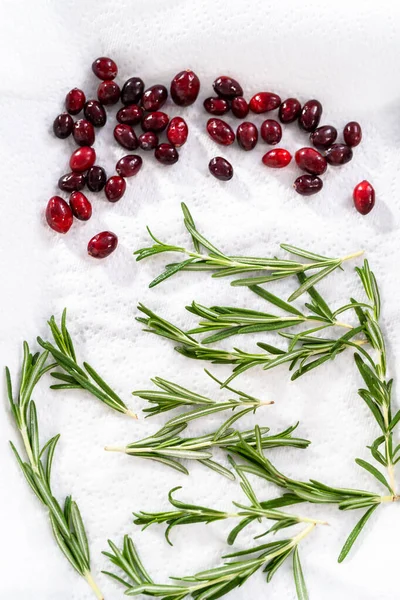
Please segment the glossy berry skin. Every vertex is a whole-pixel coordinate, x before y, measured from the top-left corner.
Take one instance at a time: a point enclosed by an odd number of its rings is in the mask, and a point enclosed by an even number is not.
[[[93,257],[98,259],[102,259],[108,257],[117,247],[118,243],[118,239],[116,235],[112,232],[108,231],[104,231],[96,235],[89,241],[87,250],[89,255]]]
[[[170,143],[176,147],[180,147],[186,143],[189,131],[185,120],[181,117],[178,116],[171,119],[167,129],[167,138]]]
[[[134,104],[138,104],[142,97],[144,90],[144,83],[142,79],[138,77],[132,77],[127,80],[124,85],[121,91],[121,102],[125,105]]]
[[[301,105],[299,101],[295,98],[288,98],[280,104],[278,115],[281,122],[285,124],[291,123],[297,120],[300,115],[301,111]]]
[[[93,192],[100,192],[104,187],[106,183],[107,179],[105,170],[101,167],[96,165],[91,167],[88,171],[86,175],[86,181],[88,189]]]
[[[70,90],[66,96],[65,103],[67,111],[72,115],[78,114],[83,108],[86,100],[84,92],[77,88],[73,88],[75,89]]]
[[[286,149],[278,148],[268,151],[262,158],[263,164],[269,167],[274,168],[284,168],[292,161],[292,156]]]
[[[56,137],[63,139],[67,138],[72,133],[74,122],[70,114],[66,113],[62,113],[56,117],[53,123],[53,131]]]
[[[207,131],[211,138],[217,143],[226,146],[230,145],[234,142],[235,138],[235,134],[232,128],[227,123],[220,119],[216,118],[210,118],[207,123]]]
[[[351,147],[355,147],[359,145],[362,139],[362,131],[361,127],[359,123],[354,121],[346,124],[343,131],[343,137],[346,144]]]
[[[46,219],[49,226],[56,232],[64,234],[68,232],[73,222],[73,215],[71,209],[65,201],[60,196],[54,196],[49,201],[46,208]]]
[[[215,157],[210,160],[208,167],[211,174],[218,179],[222,181],[226,181],[230,180],[233,176],[233,168],[231,164],[227,160],[222,157]]]
[[[131,125],[135,125],[141,122],[143,115],[143,109],[138,105],[132,104],[134,105],[129,105],[122,108],[116,113],[116,118],[119,123]]]
[[[142,97],[142,105],[145,110],[151,112],[158,111],[165,103],[167,99],[168,95],[167,88],[163,85],[158,84],[152,86],[145,91]]]
[[[131,150],[135,150],[139,147],[139,142],[135,132],[131,126],[126,124],[117,124],[114,129],[114,137],[118,144],[126,149]]]
[[[337,137],[337,131],[335,127],[327,125],[328,126],[324,126],[318,127],[315,131],[310,134],[310,141],[317,149],[322,150],[326,150],[336,141]]]
[[[375,204],[375,191],[373,187],[367,180],[364,180],[354,187],[353,196],[354,205],[356,209],[360,214],[365,215],[369,213],[373,208]]]
[[[249,103],[250,110],[255,113],[258,114],[274,110],[274,109],[278,108],[281,103],[281,98],[276,94],[268,92],[259,92],[252,97]]]
[[[92,64],[92,71],[99,79],[104,80],[114,80],[118,73],[118,69],[116,64],[111,58],[105,57],[98,57]]]
[[[220,76],[214,81],[213,86],[214,91],[216,92],[218,96],[228,100],[230,100],[238,96],[243,96],[243,90],[240,84],[234,79],[230,77],[226,76]]]
[[[170,144],[166,143],[161,143],[163,144],[158,145],[155,151],[155,156],[156,160],[165,165],[171,165],[175,163],[179,160],[179,155],[175,147]]]
[[[221,116],[227,113],[230,109],[230,104],[226,99],[210,97],[205,99],[203,105],[206,111],[210,114],[218,116]]]
[[[85,175],[80,173],[71,172],[62,176],[58,181],[58,187],[63,191],[69,192],[78,191],[82,190],[85,186],[86,180]]]
[[[151,131],[159,133],[165,130],[169,122],[169,117],[166,113],[159,111],[148,113],[142,120],[141,126],[144,132]]]
[[[336,143],[331,146],[326,153],[325,157],[327,162],[332,166],[340,166],[345,164],[351,160],[353,156],[352,150],[349,146],[340,143]]]
[[[252,150],[256,146],[258,139],[258,132],[257,128],[253,123],[249,122],[243,122],[238,126],[236,134],[237,140],[239,145],[243,150],[248,151]]]
[[[244,118],[248,115],[249,111],[249,106],[247,101],[242,96],[238,96],[238,97],[233,98],[231,102],[231,109],[234,116],[238,118]]]
[[[122,177],[130,177],[134,176],[138,173],[142,166],[143,161],[141,157],[137,155],[126,155],[119,160],[116,165],[116,170],[118,174]]]
[[[192,70],[186,70],[178,73],[172,80],[170,88],[170,92],[173,102],[179,106],[188,106],[194,103],[198,96],[200,88],[200,81],[197,75]]]
[[[93,126],[98,127],[102,127],[106,124],[107,118],[105,110],[101,103],[96,100],[89,100],[85,105],[84,110],[84,114],[86,119],[91,122]]]
[[[87,146],[84,146],[74,151],[70,158],[69,165],[72,171],[80,173],[85,171],[95,164],[96,156],[95,150],[91,147]]]
[[[308,196],[313,195],[317,193],[322,189],[323,185],[323,181],[318,176],[312,175],[302,175],[296,179],[293,185],[294,188],[297,193],[304,196]]]
[[[69,202],[73,214],[78,220],[85,221],[90,219],[92,215],[92,206],[86,196],[82,192],[76,191],[71,194]]]
[[[315,130],[318,126],[321,118],[322,112],[322,104],[317,100],[313,99],[306,102],[303,107],[300,114],[299,119],[299,124],[300,128],[307,132],[311,132]]]
[[[276,121],[272,119],[266,119],[262,124],[260,129],[260,133],[262,138],[267,144],[274,145],[280,142],[282,137],[282,129],[280,124]]]
[[[306,147],[298,150],[295,154],[295,160],[300,169],[304,170],[313,175],[321,175],[326,171],[327,167],[327,161],[317,150],[313,148]]]
[[[126,183],[123,177],[116,175],[114,175],[107,180],[105,187],[105,193],[108,201],[113,203],[119,201],[124,194],[126,189]]]
[[[95,131],[93,126],[91,122],[84,119],[80,119],[75,122],[73,129],[73,136],[76,143],[80,146],[93,146],[95,139]]]
[[[99,84],[97,92],[98,100],[104,105],[112,105],[116,104],[119,100],[120,96],[120,89],[117,83],[114,81],[108,80],[110,81],[104,81]]]
[[[140,148],[145,151],[149,151],[154,149],[158,146],[159,142],[158,137],[154,132],[146,132],[142,134],[141,134],[138,139],[139,145]]]

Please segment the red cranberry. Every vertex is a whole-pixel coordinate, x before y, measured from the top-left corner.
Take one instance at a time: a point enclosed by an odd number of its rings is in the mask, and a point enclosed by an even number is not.
[[[261,92],[254,95],[251,99],[249,105],[251,111],[258,114],[270,111],[278,108],[281,103],[281,98],[277,95],[273,93],[267,92]]]
[[[91,122],[84,119],[80,119],[75,122],[73,130],[73,136],[76,143],[80,146],[93,146],[95,139],[95,133],[94,128]]]
[[[117,124],[114,129],[114,137],[118,144],[125,148],[129,150],[137,150],[139,143],[135,132],[131,126],[126,124]]]
[[[67,174],[62,176],[58,181],[58,187],[62,190],[68,192],[79,191],[85,187],[86,178],[84,174],[73,172]]]
[[[144,83],[142,79],[138,77],[132,77],[126,81],[121,91],[121,102],[125,105],[134,104],[138,104],[142,97],[144,90]]]
[[[139,171],[142,166],[143,161],[141,157],[137,155],[126,155],[119,160],[116,165],[116,170],[118,174],[123,177],[128,177],[135,176]]]
[[[221,157],[215,157],[210,160],[209,165],[209,170],[211,174],[219,180],[226,181],[230,180],[233,176],[233,168],[231,164],[225,159]]]
[[[163,144],[158,145],[155,151],[155,158],[161,163],[165,165],[171,165],[177,162],[179,158],[179,155],[175,147],[170,144],[166,143],[161,143]]]
[[[118,238],[114,233],[107,231],[96,234],[89,242],[88,245],[88,254],[93,257],[100,259],[108,257],[117,247],[118,243]]]
[[[274,145],[280,142],[282,137],[282,129],[280,124],[276,121],[272,119],[266,119],[262,124],[260,129],[260,133],[262,138],[267,144]]]
[[[82,192],[76,191],[71,194],[69,202],[71,209],[73,214],[78,220],[85,221],[89,220],[92,215],[92,206],[86,196]]]
[[[53,123],[53,131],[56,136],[61,139],[65,139],[72,133],[74,122],[71,116],[67,113],[62,113],[56,117]]]
[[[345,143],[349,146],[352,147],[359,145],[362,139],[362,132],[361,127],[358,122],[353,121],[346,124],[344,128],[343,135]]]
[[[71,115],[75,115],[79,113],[83,108],[86,100],[84,92],[78,88],[74,88],[67,94],[65,102],[66,108]]]
[[[107,118],[105,110],[103,106],[96,100],[89,100],[85,105],[84,110],[84,114],[86,119],[90,121],[95,127],[101,127],[105,125]]]
[[[375,191],[372,185],[368,181],[364,180],[354,187],[353,196],[354,205],[357,211],[363,215],[368,214],[373,208],[375,204]]]
[[[292,155],[285,149],[279,148],[268,151],[262,158],[262,161],[266,166],[274,168],[283,168],[287,166],[292,160]]]
[[[145,91],[142,97],[142,105],[145,110],[151,112],[158,111],[165,103],[167,99],[168,95],[167,88],[163,85],[158,84],[152,86]]]
[[[239,96],[243,96],[243,90],[240,84],[234,79],[230,77],[226,76],[220,76],[214,81],[213,86],[215,92],[221,97],[229,100]]]
[[[278,114],[281,122],[286,124],[296,121],[299,116],[301,112],[301,105],[299,101],[295,98],[288,98],[280,105]]]
[[[293,185],[295,191],[301,195],[305,196],[309,196],[318,193],[322,189],[323,185],[323,181],[318,176],[312,175],[302,175],[296,179]]]
[[[167,133],[167,138],[170,143],[176,147],[180,147],[186,143],[188,135],[188,127],[185,121],[182,117],[177,116],[172,119],[171,120],[168,126]]]
[[[106,183],[105,188],[105,193],[108,200],[113,203],[119,201],[124,194],[126,189],[126,183],[123,177],[115,175],[109,178]]]
[[[295,160],[300,169],[304,170],[313,175],[320,175],[324,173],[327,168],[327,164],[326,160],[318,151],[313,148],[306,147],[298,150],[295,155]]]
[[[328,149],[335,141],[337,137],[337,131],[335,127],[327,125],[319,127],[314,131],[310,135],[310,140],[315,147],[321,150]]]
[[[120,89],[118,85],[115,81],[109,80],[108,81],[104,81],[99,84],[97,92],[98,100],[104,105],[112,105],[117,103],[119,99],[120,95]]]
[[[299,119],[299,124],[301,129],[308,132],[314,131],[318,126],[321,118],[322,112],[322,107],[321,103],[317,100],[308,100],[304,105],[301,111]]]
[[[158,145],[159,142],[158,137],[154,132],[146,132],[142,134],[141,134],[138,139],[139,145],[140,148],[145,151],[149,151],[155,149]]]
[[[119,123],[131,125],[135,125],[141,122],[143,115],[143,111],[141,107],[137,105],[133,104],[134,105],[129,105],[122,108],[116,113],[116,118]]]
[[[102,190],[106,184],[107,178],[105,170],[99,166],[92,166],[88,171],[86,177],[87,186],[90,191],[94,192],[98,192]]]
[[[236,134],[238,143],[241,148],[248,151],[253,149],[257,143],[258,139],[258,132],[257,128],[253,123],[249,122],[243,122],[238,126]]]
[[[348,146],[340,143],[336,143],[329,148],[326,153],[326,160],[330,165],[335,166],[340,166],[347,163],[352,159],[353,155],[352,149]]]
[[[244,118],[248,115],[249,111],[249,107],[248,103],[242,96],[238,96],[238,97],[233,98],[231,102],[231,108],[233,115],[237,117],[238,118]]]
[[[59,233],[67,233],[73,222],[73,215],[71,210],[67,203],[60,196],[54,196],[48,202],[46,210],[46,219],[49,226],[55,231]]]
[[[171,82],[170,91],[172,99],[177,106],[188,106],[194,103],[198,96],[200,88],[200,81],[197,75],[192,70],[186,70],[178,73]]]
[[[222,98],[216,98],[210,97],[205,99],[203,105],[207,112],[213,115],[221,116],[229,111],[230,107],[230,103],[226,100]]]
[[[113,80],[117,76],[118,70],[116,63],[111,59],[107,57],[99,57],[93,62],[92,67],[93,72],[99,79],[104,80]]]
[[[93,165],[96,159],[96,154],[95,150],[91,147],[87,146],[83,146],[72,153],[69,164],[72,171],[77,172],[84,172]]]
[[[157,133],[161,132],[165,130],[168,124],[169,120],[169,116],[165,113],[160,111],[156,111],[148,114],[144,117],[141,124],[143,131],[152,131]]]
[[[235,138],[235,134],[231,127],[227,123],[220,119],[214,118],[210,118],[207,123],[207,131],[211,138],[216,142],[222,145],[226,146],[230,145],[234,142]]]

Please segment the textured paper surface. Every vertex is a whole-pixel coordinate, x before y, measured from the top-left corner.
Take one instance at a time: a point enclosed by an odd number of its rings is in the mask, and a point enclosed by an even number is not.
[[[3,0],[0,42],[2,180],[0,254],[2,283],[1,298],[0,363],[16,369],[21,359],[21,340],[47,335],[46,319],[67,307],[78,354],[97,368],[130,406],[139,411],[145,404],[130,397],[131,390],[148,387],[150,377],[158,375],[192,387],[202,393],[218,392],[201,370],[207,365],[179,357],[168,342],[143,333],[134,319],[139,300],[183,326],[195,324],[183,307],[194,299],[202,303],[265,306],[248,292],[206,275],[184,274],[151,291],[146,285],[161,270],[164,258],[136,265],[131,252],[147,243],[146,223],[163,239],[178,243],[187,241],[178,203],[187,202],[201,231],[230,254],[271,255],[282,241],[340,256],[364,247],[380,282],[383,299],[383,326],[388,340],[389,370],[396,377],[400,323],[398,306],[400,81],[397,75],[400,50],[400,8],[391,2],[243,2],[217,3],[207,0],[166,2],[93,1],[37,2]],[[47,379],[36,393],[42,440],[61,432],[54,468],[54,492],[60,498],[71,492],[80,505],[91,542],[93,569],[107,600],[122,598],[122,589],[97,573],[110,566],[101,554],[108,537],[120,543],[124,532],[132,534],[147,568],[157,581],[166,582],[169,575],[189,574],[219,564],[230,523],[178,529],[173,532],[174,548],[167,547],[161,527],[141,532],[132,525],[132,511],[166,509],[168,489],[183,484],[182,498],[227,509],[230,499],[243,500],[237,485],[195,464],[189,478],[152,463],[104,452],[104,444],[130,442],[158,429],[164,419],[130,422],[85,394],[49,392]],[[169,115],[181,114],[187,119],[191,134],[178,163],[167,170],[147,156],[140,175],[129,182],[122,202],[110,206],[101,194],[93,197],[94,217],[87,224],[76,222],[67,237],[57,235],[44,226],[43,209],[48,198],[57,192],[56,179],[66,172],[73,141],[56,140],[51,133],[52,120],[63,108],[63,96],[75,85],[94,97],[97,84],[89,65],[99,55],[112,55],[120,66],[119,82],[139,74],[148,85],[160,82],[168,85],[174,74],[185,68],[195,69],[203,82],[198,104],[182,111],[168,102]],[[329,169],[322,194],[303,200],[290,189],[297,172],[293,165],[281,173],[266,170],[260,160],[266,149],[261,142],[252,153],[216,147],[206,135],[202,100],[210,95],[213,78],[224,73],[238,77],[247,97],[264,88],[288,97],[319,98],[324,106],[323,122],[341,127],[354,118],[363,124],[365,138],[352,163],[339,170]],[[276,431],[300,420],[299,434],[312,440],[309,450],[272,451],[271,456],[279,468],[301,479],[311,477],[338,485],[377,489],[373,480],[354,464],[354,457],[368,458],[366,446],[378,433],[356,393],[361,383],[350,356],[344,356],[292,384],[285,368],[268,373],[253,369],[237,382],[250,393],[275,400],[277,404],[258,413],[258,421]],[[6,440],[17,438],[8,413],[3,408],[0,422],[2,479],[0,498],[2,531],[0,597],[9,600],[88,600],[92,593],[56,549],[44,511],[25,484],[11,456]],[[377,511],[348,561],[339,567],[336,561],[340,548],[359,515],[322,507],[299,507],[297,512],[327,519],[332,526],[316,530],[300,550],[311,599],[384,600],[399,594],[398,573],[399,506],[393,505]],[[295,593],[290,564],[283,567],[268,586],[259,572],[231,597],[294,600]],[[350,264],[343,273],[335,273],[321,288],[333,306],[360,291]],[[117,232],[121,243],[116,253],[106,261],[96,262],[86,256],[86,241],[104,228]],[[110,174],[124,151],[112,143],[113,110],[109,110],[109,125],[97,134],[98,161]],[[367,177],[377,190],[377,208],[365,219],[355,212],[350,198],[354,185]],[[226,185],[209,176],[206,164],[215,154],[227,157],[234,164],[235,178]],[[294,126],[285,128],[282,146],[294,150],[308,141]],[[206,432],[222,421],[219,416],[191,427],[192,432]],[[264,499],[277,492],[256,480],[256,488]],[[255,337],[229,341],[249,349],[255,347]],[[238,538],[238,549],[251,543],[251,531]],[[212,371],[222,377],[230,370],[216,367]]]

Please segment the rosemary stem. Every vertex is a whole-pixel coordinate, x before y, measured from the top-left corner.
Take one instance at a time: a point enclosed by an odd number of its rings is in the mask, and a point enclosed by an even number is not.
[[[33,470],[36,474],[39,474],[38,466],[37,465],[33,455],[31,446],[26,426],[24,425],[20,430],[26,452],[30,463]]]
[[[344,328],[350,329],[354,329],[355,328],[351,325],[343,322],[337,321],[336,320],[333,324],[333,325]]]
[[[342,262],[353,259],[354,258],[358,257],[364,254],[364,250],[361,250],[346,256],[341,259],[342,261]]]
[[[391,434],[389,428],[389,411],[387,406],[385,406],[383,412],[384,421],[385,427],[385,451],[387,463],[387,468],[389,479],[389,483],[394,496],[396,496],[395,486],[396,486],[394,471],[394,466],[392,460],[391,452],[390,448],[391,442]]]
[[[90,571],[87,571],[84,575],[84,576],[87,581],[87,582],[93,591],[95,595],[98,600],[104,600],[104,597],[102,593],[94,580],[92,575]]]
[[[138,418],[137,414],[132,411],[131,411],[128,409],[127,408],[124,412],[124,414],[125,414],[130,417],[135,419],[139,419]]]
[[[108,446],[107,446],[103,449],[106,451],[117,452],[121,452],[126,453],[127,450],[126,447]]]

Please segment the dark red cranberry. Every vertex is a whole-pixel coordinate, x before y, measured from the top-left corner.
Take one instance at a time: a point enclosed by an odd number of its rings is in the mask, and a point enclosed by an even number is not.
[[[327,167],[327,163],[325,158],[316,150],[313,148],[305,147],[298,150],[295,154],[295,160],[300,169],[304,170],[313,175],[321,175],[326,171]]]
[[[120,97],[120,89],[118,85],[115,81],[110,80],[104,81],[99,84],[97,92],[98,100],[104,105],[113,105],[117,103]]]
[[[318,176],[312,175],[302,175],[295,180],[293,186],[297,193],[304,196],[309,196],[318,193],[322,189],[323,185],[323,181]]]
[[[242,96],[238,96],[238,97],[233,98],[231,102],[231,108],[233,115],[237,117],[238,118],[244,118],[248,115],[249,111],[249,106],[247,101]]]
[[[222,157],[215,157],[210,160],[209,165],[209,170],[211,174],[219,180],[226,181],[230,180],[233,176],[233,168],[231,164],[227,160]]]
[[[235,138],[235,134],[232,128],[227,123],[220,119],[214,118],[210,118],[207,123],[207,131],[211,138],[216,142],[222,145],[226,146],[230,145],[234,142]]]
[[[194,103],[198,96],[200,88],[200,81],[197,75],[192,70],[186,70],[178,73],[172,80],[170,88],[170,92],[173,102],[179,106],[188,106]]]
[[[142,97],[144,90],[144,83],[142,79],[138,77],[132,77],[126,81],[121,91],[121,102],[126,105],[133,104],[138,104]]]
[[[86,100],[84,92],[77,88],[73,88],[66,96],[65,104],[67,110],[71,115],[75,115],[79,113],[83,108]]]
[[[286,149],[279,148],[268,151],[262,158],[262,162],[267,166],[273,168],[283,168],[287,166],[292,160],[292,156]]]
[[[96,100],[89,100],[85,105],[84,110],[84,114],[86,119],[90,121],[95,127],[101,127],[105,125],[107,118],[105,110],[101,103]]]
[[[78,191],[82,190],[85,186],[86,179],[84,174],[80,173],[72,172],[62,176],[58,181],[58,187],[62,190],[68,192]]]
[[[282,137],[282,129],[280,124],[276,121],[272,119],[266,119],[262,124],[260,129],[260,133],[262,138],[267,144],[274,145],[280,142]]]
[[[281,122],[286,124],[291,123],[297,120],[300,115],[301,111],[301,105],[299,101],[295,98],[288,98],[280,105],[278,114]]]
[[[80,119],[75,122],[73,129],[73,136],[76,143],[81,146],[93,146],[95,139],[95,133],[94,128],[91,122],[84,119]]]
[[[86,196],[82,192],[76,191],[71,194],[69,202],[71,209],[73,214],[78,220],[85,221],[89,220],[92,215],[92,206]]]
[[[256,145],[258,140],[258,132],[257,128],[253,123],[249,122],[243,122],[238,126],[236,134],[237,140],[240,147],[245,150],[248,151],[252,150]]]
[[[329,148],[326,153],[326,160],[330,165],[335,166],[340,166],[347,163],[352,159],[353,155],[352,149],[348,146],[340,143],[336,143]]]
[[[114,137],[118,144],[125,148],[129,150],[135,150],[139,147],[139,143],[135,132],[131,126],[126,124],[117,124],[114,129]]]
[[[159,142],[158,137],[154,132],[146,132],[142,134],[141,134],[138,139],[139,145],[140,148],[145,151],[149,151],[155,149],[158,145]]]
[[[375,204],[375,191],[373,187],[367,180],[362,180],[354,189],[353,193],[353,197],[354,205],[357,211],[363,215],[368,214],[373,208]]]
[[[212,115],[221,116],[229,111],[230,107],[230,103],[226,100],[222,98],[208,97],[210,98],[205,99],[203,105],[206,111]]]
[[[70,160],[69,165],[72,171],[77,172],[83,172],[93,166],[96,159],[96,154],[95,150],[91,147],[87,146],[83,146],[72,153]]]
[[[118,243],[118,239],[116,235],[109,231],[104,231],[96,235],[89,241],[88,246],[88,254],[93,257],[100,259],[108,257],[117,247]]]
[[[161,163],[165,165],[171,165],[177,162],[179,158],[178,152],[174,146],[170,144],[166,143],[161,143],[163,144],[158,145],[155,151],[155,158]]]
[[[123,177],[128,177],[135,176],[139,171],[142,166],[143,161],[141,157],[137,155],[126,155],[119,160],[116,165],[116,170],[118,174]]]
[[[167,138],[170,143],[176,147],[180,147],[186,143],[188,135],[188,127],[185,121],[182,117],[178,116],[171,119],[167,129]]]
[[[71,116],[67,113],[62,113],[56,117],[53,123],[53,131],[56,136],[61,139],[65,139],[72,133],[74,122]]]
[[[229,100],[238,96],[243,96],[243,90],[240,84],[234,79],[230,77],[226,76],[220,76],[214,81],[213,86],[215,92],[221,97]]]
[[[148,114],[143,118],[141,124],[143,131],[151,131],[159,133],[165,130],[167,126],[169,121],[169,116],[165,113],[160,111],[156,111]]]
[[[251,111],[258,114],[270,111],[278,108],[281,103],[281,98],[276,94],[268,92],[261,92],[254,95],[251,99],[249,105]]]
[[[116,118],[119,123],[131,125],[135,125],[141,122],[143,115],[143,111],[141,107],[137,105],[133,104],[134,105],[129,105],[122,108],[116,113]]]
[[[56,232],[66,234],[71,227],[73,222],[73,215],[71,209],[65,201],[60,196],[54,196],[48,202],[46,210],[46,219],[49,226]]]
[[[106,184],[107,178],[105,170],[99,166],[92,166],[88,171],[86,177],[87,186],[90,191],[94,192],[98,192],[102,190]]]
[[[93,72],[99,79],[104,80],[113,80],[117,76],[118,70],[116,63],[110,58],[106,57],[99,57],[93,62],[92,67]]]
[[[299,125],[302,130],[309,132],[314,131],[318,126],[321,118],[322,112],[322,107],[321,103],[317,100],[312,99],[306,102],[303,107],[299,119]]]
[[[317,149],[324,150],[328,149],[335,141],[337,137],[337,131],[335,127],[327,125],[319,127],[314,131],[310,135],[310,140]]]
[[[126,183],[123,177],[116,175],[109,178],[106,183],[105,188],[105,193],[108,200],[113,203],[119,201],[124,194],[126,189]]]
[[[165,103],[167,99],[168,95],[167,89],[164,85],[158,84],[152,86],[145,91],[142,97],[142,105],[145,110],[151,112],[158,111]]]
[[[343,131],[343,135],[345,143],[349,146],[352,147],[359,145],[362,139],[362,132],[361,127],[359,123],[354,121],[346,124]]]

